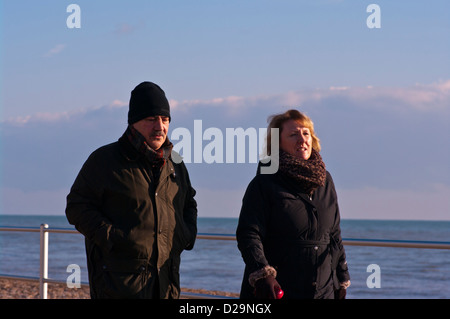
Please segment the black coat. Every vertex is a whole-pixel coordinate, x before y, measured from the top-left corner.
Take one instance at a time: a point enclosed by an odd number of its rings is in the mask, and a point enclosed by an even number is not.
[[[293,179],[278,171],[274,174],[257,175],[250,183],[244,196],[237,229],[237,237],[238,245],[246,266],[241,289],[241,298],[254,298],[254,288],[249,285],[248,278],[251,273],[268,265],[274,267],[277,271],[276,279],[285,293],[284,298],[333,298],[333,292],[336,282],[344,282],[350,279],[345,259],[345,252],[342,242],[340,227],[340,216],[336,192],[331,175],[327,172],[325,185],[316,189],[311,198],[306,194],[301,192]],[[332,254],[334,258],[334,262],[336,269],[332,269]]]
[[[132,146],[124,134],[117,142],[104,146],[93,152],[83,166],[76,179],[67,198],[66,214],[69,222],[85,236],[89,278],[92,298],[178,298],[180,291],[179,275],[180,255],[184,249],[192,249],[197,233],[197,210],[194,198],[195,192],[191,185],[184,163],[177,164],[169,159],[161,170],[159,176],[154,176],[149,161]]]

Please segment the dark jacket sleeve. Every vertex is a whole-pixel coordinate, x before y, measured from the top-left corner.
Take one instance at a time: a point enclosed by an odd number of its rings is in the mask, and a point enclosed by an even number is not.
[[[101,181],[104,183],[104,177],[101,177],[101,171],[102,165],[96,162],[95,151],[84,164],[77,177],[67,197],[66,214],[69,223],[75,226],[78,231],[83,234],[86,238],[107,249],[112,243],[108,240],[114,231],[110,222],[102,213],[100,209],[101,205],[104,187]]]
[[[350,280],[350,277],[347,264],[345,250],[342,241],[340,225],[340,214],[336,191],[331,175],[328,174],[330,185],[334,194],[336,208],[334,224],[332,231],[330,235],[332,264],[332,270],[334,271],[339,284]]]
[[[189,243],[185,249],[189,250],[193,249],[195,242],[197,234],[197,203],[194,197],[196,193],[195,189],[191,185],[189,175],[184,163],[182,163],[183,171],[185,172],[187,185],[187,189],[184,209],[183,214],[184,223],[188,229],[189,233]]]
[[[262,192],[261,185],[258,181],[258,175],[249,185],[244,196],[237,229],[236,233],[238,246],[248,271],[251,273],[264,267],[269,265],[264,253],[263,243],[266,235],[267,225],[269,216],[266,207],[270,206],[266,203],[267,199]]]

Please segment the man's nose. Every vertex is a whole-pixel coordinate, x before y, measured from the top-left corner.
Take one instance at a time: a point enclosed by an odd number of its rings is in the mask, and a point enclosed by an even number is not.
[[[155,129],[160,130],[162,130],[163,126],[163,122],[161,117],[156,117],[155,120]]]

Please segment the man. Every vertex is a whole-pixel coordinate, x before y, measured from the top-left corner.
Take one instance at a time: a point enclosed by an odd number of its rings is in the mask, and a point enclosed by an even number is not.
[[[92,153],[82,167],[67,197],[66,217],[85,237],[87,259],[91,298],[179,298],[180,290],[179,275],[180,255],[184,249],[189,250],[193,248],[197,232],[197,205],[194,198],[195,192],[191,185],[186,167],[183,162],[172,159],[172,144],[167,137],[170,119],[170,107],[164,92],[158,85],[150,82],[142,82],[131,93],[128,116],[128,127],[123,135],[117,142],[101,147]],[[174,152],[173,156],[180,156]]]

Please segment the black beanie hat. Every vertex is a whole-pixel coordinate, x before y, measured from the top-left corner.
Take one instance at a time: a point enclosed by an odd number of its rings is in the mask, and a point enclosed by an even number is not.
[[[129,104],[128,120],[128,124],[132,124],[150,116],[164,116],[169,117],[170,122],[170,106],[163,90],[157,85],[151,82],[142,82],[131,92],[131,96]]]

